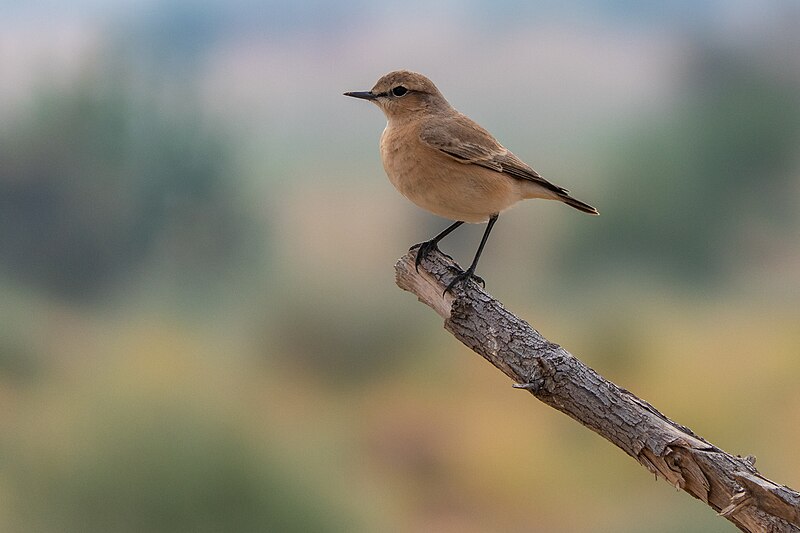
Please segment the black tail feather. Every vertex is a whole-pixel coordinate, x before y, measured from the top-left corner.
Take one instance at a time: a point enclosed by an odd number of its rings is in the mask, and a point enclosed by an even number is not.
[[[586,213],[594,215],[600,215],[596,208],[572,197],[567,194],[559,195],[559,199],[564,203],[574,208]]]

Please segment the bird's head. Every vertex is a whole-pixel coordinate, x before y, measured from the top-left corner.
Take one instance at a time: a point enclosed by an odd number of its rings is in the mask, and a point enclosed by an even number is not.
[[[450,108],[449,104],[436,87],[428,78],[418,73],[405,70],[398,70],[389,73],[380,78],[370,91],[356,92],[346,92],[344,95],[367,100],[376,104],[384,113],[388,119],[412,117],[420,113],[428,113]]]

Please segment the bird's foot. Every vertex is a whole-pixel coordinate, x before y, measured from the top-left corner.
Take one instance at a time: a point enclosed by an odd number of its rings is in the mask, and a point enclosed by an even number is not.
[[[447,269],[453,273],[457,277],[466,275],[467,274],[456,265],[447,265]],[[475,282],[480,284],[485,289],[485,282],[482,277],[479,276],[473,272],[470,276]]]
[[[448,292],[452,292],[452,290],[459,282],[463,286],[471,279],[480,284],[485,289],[485,281],[481,277],[474,274],[474,268],[470,267],[465,271],[459,271],[451,281],[443,292],[443,296]],[[451,270],[457,270],[454,266]]]
[[[418,273],[419,271],[419,265],[421,264],[422,260],[426,258],[432,250],[440,251],[435,240],[429,240],[431,241],[426,241],[416,244],[409,248],[410,251],[416,249],[417,249],[417,252],[415,260],[415,268]],[[450,257],[445,254],[447,257]]]

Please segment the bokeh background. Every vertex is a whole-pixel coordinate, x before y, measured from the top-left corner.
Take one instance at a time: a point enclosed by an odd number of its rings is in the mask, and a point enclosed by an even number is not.
[[[565,1],[351,2],[247,0],[3,0],[0,11],[0,530],[12,532],[392,531],[707,532],[734,530],[708,508],[652,476],[604,440],[531,398],[445,333],[436,314],[394,286],[392,264],[410,245],[434,235],[448,223],[407,204],[384,177],[376,144],[385,120],[376,107],[341,96],[342,91],[367,89],[388,70],[405,67],[428,74],[456,107],[476,119],[544,175],[600,209],[602,217],[589,217],[551,202],[530,202],[501,217],[479,267],[493,295],[600,372],[731,453],[754,454],[764,475],[800,488],[800,5],[794,0]],[[470,225],[442,243],[463,264],[470,260],[484,228]]]

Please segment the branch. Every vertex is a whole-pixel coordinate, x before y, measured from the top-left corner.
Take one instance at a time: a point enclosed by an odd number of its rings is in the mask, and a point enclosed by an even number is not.
[[[415,252],[410,251],[395,264],[397,286],[413,293],[445,319],[445,329],[512,379],[517,387],[527,390],[541,401],[566,414],[616,445],[658,477],[662,476],[676,487],[701,500],[745,532],[800,532],[800,493],[764,478],[754,467],[755,458],[734,456],[714,446],[685,427],[670,420],[648,403],[604,378],[559,346],[547,340],[526,322],[511,313],[475,283],[443,295],[444,289],[453,277],[456,262],[438,251],[431,252],[416,271],[414,266]]]

